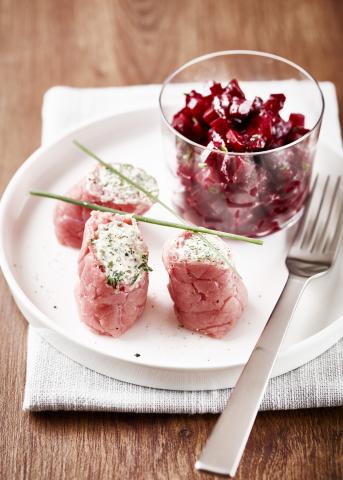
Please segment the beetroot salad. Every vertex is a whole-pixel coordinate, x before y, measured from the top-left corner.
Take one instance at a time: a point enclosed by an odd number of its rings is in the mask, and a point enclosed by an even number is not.
[[[224,151],[233,152],[254,152],[273,149],[293,142],[309,131],[304,126],[305,120],[304,115],[297,113],[292,113],[287,121],[283,120],[280,114],[286,100],[285,94],[273,94],[264,102],[261,97],[256,97],[252,100],[246,99],[245,95],[237,81],[233,78],[225,88],[219,83],[215,83],[211,86],[209,95],[203,95],[193,90],[186,95],[185,107],[174,115],[172,125],[176,130],[187,138],[201,145],[218,148]]]
[[[291,143],[301,138],[309,131],[305,126],[305,116],[300,113],[291,113],[287,120],[282,117],[281,111],[286,101],[284,93],[272,93],[266,101],[259,97],[247,99],[235,78],[226,85],[214,82],[210,88],[210,94],[204,95],[194,90],[185,94],[185,106],[173,116],[172,125],[182,136],[198,145],[198,147],[177,136],[176,143],[177,176],[182,185],[182,192],[175,200],[183,214],[199,224],[212,228],[222,229],[235,233],[253,236],[265,235],[280,229],[301,209],[308,193],[314,150],[312,146],[313,138],[309,134],[301,141],[286,148]]]

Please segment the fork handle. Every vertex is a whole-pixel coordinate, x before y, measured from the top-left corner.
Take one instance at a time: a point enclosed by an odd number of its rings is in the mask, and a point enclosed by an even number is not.
[[[241,458],[269,380],[275,361],[300,296],[308,280],[307,278],[298,277],[290,274],[280,297],[248,361],[243,370],[224,410],[216,424],[195,466],[198,469],[226,475],[234,476]]]

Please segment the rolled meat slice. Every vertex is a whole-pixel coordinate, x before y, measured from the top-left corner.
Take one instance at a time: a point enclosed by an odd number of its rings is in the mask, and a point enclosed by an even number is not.
[[[223,337],[234,326],[241,316],[247,303],[247,291],[242,281],[233,266],[231,255],[227,245],[217,237],[200,235],[189,232],[183,232],[175,238],[170,240],[165,244],[163,252],[163,261],[169,275],[168,289],[174,304],[175,313],[181,325],[188,329],[217,338]]]
[[[136,222],[131,216],[93,211],[86,223],[78,267],[79,273],[79,283],[76,289],[76,294],[81,320],[96,332],[114,337],[119,337],[133,325],[142,314],[147,298],[149,268],[148,263],[148,249],[142,238]]]
[[[99,205],[117,209],[128,213],[143,214],[150,209],[154,202],[151,198],[119,177],[109,169],[101,165],[97,165],[88,175],[66,193],[65,195],[78,200],[85,201]],[[55,231],[58,241],[63,245],[79,248],[81,247],[85,223],[88,219],[90,215],[90,210],[86,208],[61,202],[58,202],[55,209],[53,218],[55,227]],[[112,165],[123,174],[143,187],[153,195],[157,197],[159,193],[157,183],[154,177],[150,176],[142,169],[129,164],[112,163]]]

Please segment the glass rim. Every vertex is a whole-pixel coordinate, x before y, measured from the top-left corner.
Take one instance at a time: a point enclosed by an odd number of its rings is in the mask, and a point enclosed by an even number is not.
[[[222,155],[241,156],[246,156],[248,157],[280,152],[296,145],[307,139],[320,124],[323,117],[325,102],[323,94],[318,81],[302,67],[294,62],[285,58],[271,53],[252,50],[224,50],[210,53],[196,57],[177,68],[169,75],[164,79],[159,95],[159,108],[163,121],[172,133],[187,143],[204,151],[213,151]],[[273,59],[279,61],[288,65],[299,71],[316,85],[321,101],[321,109],[317,120],[312,128],[304,135],[298,139],[288,144],[276,148],[254,152],[225,152],[215,147],[204,146],[189,139],[177,131],[170,123],[165,116],[162,105],[162,97],[166,87],[170,84],[171,80],[181,72],[187,68],[197,63],[217,57],[228,55],[239,55],[256,56]]]

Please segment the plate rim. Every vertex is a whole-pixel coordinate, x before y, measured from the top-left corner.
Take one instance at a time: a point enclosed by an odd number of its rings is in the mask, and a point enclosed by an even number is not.
[[[155,115],[159,116],[157,107],[149,106],[137,109],[131,109],[81,122],[75,127],[68,129],[53,140],[41,146],[28,156],[27,158],[16,171],[9,181],[3,193],[0,203],[0,266],[11,291],[13,296],[15,294],[30,313],[43,326],[50,329],[80,347],[86,349],[90,352],[97,353],[108,356],[114,360],[118,360],[136,366],[175,372],[212,372],[234,369],[238,367],[243,367],[244,363],[239,362],[228,365],[215,366],[187,367],[178,366],[174,367],[153,364],[141,360],[135,359],[122,358],[118,356],[105,354],[97,345],[91,346],[74,337],[68,332],[42,312],[26,295],[17,282],[12,272],[4,250],[2,241],[4,234],[4,221],[6,213],[6,208],[11,197],[15,191],[17,184],[23,174],[43,155],[69,137],[75,136],[79,133],[92,127],[107,123],[113,121],[119,117],[128,115],[143,114],[150,112]],[[314,334],[290,346],[286,350],[281,350],[276,363],[276,369],[278,360],[285,362],[287,358],[292,355],[301,355],[302,351],[306,350],[323,335],[327,335],[331,330],[335,331],[342,322],[343,325],[343,314],[322,329]],[[343,155],[340,149],[328,145],[326,146],[339,155]],[[313,358],[317,358],[316,354]]]

